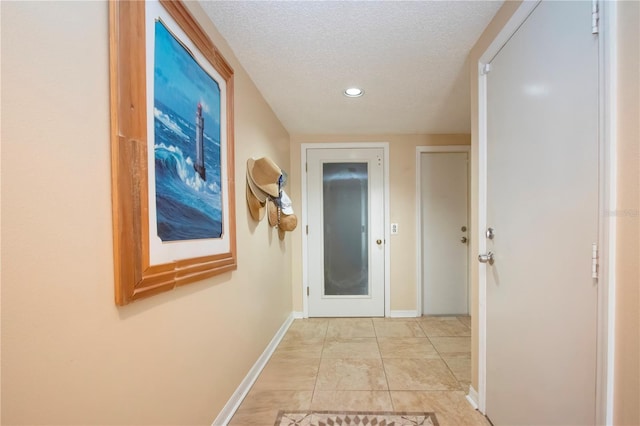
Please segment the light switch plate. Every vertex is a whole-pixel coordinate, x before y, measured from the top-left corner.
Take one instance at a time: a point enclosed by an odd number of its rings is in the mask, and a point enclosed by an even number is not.
[[[391,226],[391,234],[393,235],[398,234],[398,223],[392,223]]]

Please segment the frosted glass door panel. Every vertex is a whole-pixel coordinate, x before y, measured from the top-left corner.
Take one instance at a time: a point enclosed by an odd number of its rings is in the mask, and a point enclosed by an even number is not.
[[[307,280],[308,312],[310,317],[362,317],[385,316],[385,232],[384,149],[377,148],[306,148],[306,180],[305,190],[307,197],[306,207],[308,224],[305,228],[307,239]]]
[[[369,294],[368,239],[368,163],[324,163],[323,168],[323,194],[324,202],[323,209],[324,231],[324,296],[365,296]]]

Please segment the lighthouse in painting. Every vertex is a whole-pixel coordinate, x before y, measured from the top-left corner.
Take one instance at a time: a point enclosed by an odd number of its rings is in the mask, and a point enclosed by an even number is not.
[[[199,102],[197,107],[196,122],[196,160],[194,164],[194,169],[200,176],[202,180],[206,180],[206,173],[204,161],[204,139],[203,135],[204,127],[204,119],[202,113],[202,106]]]

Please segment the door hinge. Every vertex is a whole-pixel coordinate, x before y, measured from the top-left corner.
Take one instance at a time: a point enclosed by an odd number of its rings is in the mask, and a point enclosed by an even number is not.
[[[488,74],[491,70],[491,65],[490,63],[486,63],[482,68],[482,75],[484,75]]]
[[[309,286],[307,286],[307,295],[308,297],[310,293]]]
[[[305,162],[305,172],[308,172],[308,163]]]
[[[592,34],[599,34],[599,5],[598,0],[592,0]]]
[[[310,226],[306,225],[306,232],[307,236],[309,232],[309,227]]]
[[[598,247],[596,243],[593,243],[592,246],[592,278],[597,279],[599,278],[599,258]]]

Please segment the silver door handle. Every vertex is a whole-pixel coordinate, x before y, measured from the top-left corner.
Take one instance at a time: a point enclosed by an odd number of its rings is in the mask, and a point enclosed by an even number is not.
[[[480,254],[478,257],[478,261],[482,263],[488,263],[491,265],[493,265],[494,261],[494,256],[493,252],[490,251],[486,254]]]
[[[495,230],[493,228],[489,227],[486,231],[486,238],[493,240],[492,239],[494,238],[495,234]]]

